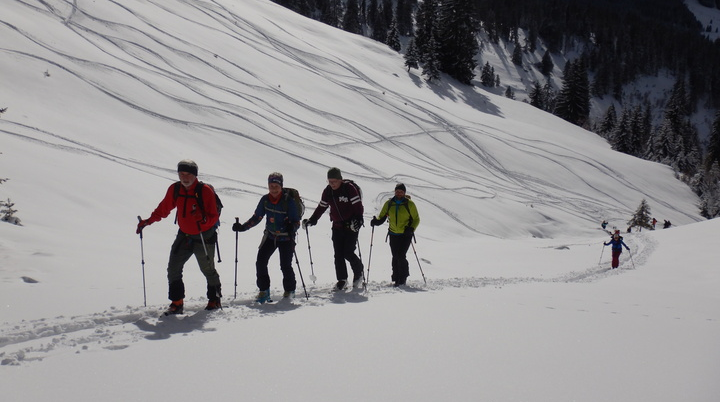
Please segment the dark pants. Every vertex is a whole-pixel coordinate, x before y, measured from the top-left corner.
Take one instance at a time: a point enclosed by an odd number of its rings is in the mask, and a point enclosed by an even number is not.
[[[622,252],[622,249],[617,250],[613,249],[612,252],[612,268],[618,268],[619,264],[619,257]]]
[[[207,297],[212,300],[218,299],[221,295],[220,291],[221,285],[219,275],[215,268],[214,264],[215,244],[217,239],[216,230],[212,229],[205,232],[201,235],[188,235],[179,231],[172,246],[168,264],[167,273],[169,288],[168,298],[173,301],[184,299],[185,295],[185,290],[183,280],[183,271],[184,265],[194,254],[201,270],[207,281]],[[203,246],[203,238],[205,242]]]
[[[389,241],[392,257],[392,274],[391,278],[394,283],[405,284],[406,280],[409,275],[409,264],[406,257],[407,252],[411,244],[412,236],[389,234]]]
[[[336,273],[336,277],[338,281],[347,281],[348,275],[346,260],[350,263],[351,268],[354,274],[354,280],[363,277],[363,265],[360,259],[355,253],[356,244],[358,240],[358,232],[354,232],[343,228],[332,228],[332,238],[334,253],[334,262]]]
[[[292,259],[294,251],[294,242],[289,240],[277,241],[273,238],[265,237],[258,251],[256,263],[256,284],[260,290],[267,290],[270,286],[270,278],[268,270],[268,263],[270,258],[277,248],[279,249],[280,261],[280,267],[283,274],[283,287],[285,291],[296,291],[296,280],[292,265]]]

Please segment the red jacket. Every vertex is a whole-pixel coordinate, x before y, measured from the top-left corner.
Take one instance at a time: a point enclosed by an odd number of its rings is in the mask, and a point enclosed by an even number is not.
[[[181,183],[179,186],[179,195],[175,200],[174,193],[175,183],[170,185],[163,200],[159,204],[148,219],[149,223],[153,223],[167,217],[173,209],[177,208],[177,223],[182,232],[189,235],[195,235],[213,228],[219,220],[219,216],[213,190],[207,185],[202,185],[202,193],[204,209],[204,215],[195,196],[195,189],[198,183],[197,178],[194,183],[187,190]]]

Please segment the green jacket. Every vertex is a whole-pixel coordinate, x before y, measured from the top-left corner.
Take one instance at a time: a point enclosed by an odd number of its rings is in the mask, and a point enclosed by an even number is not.
[[[383,221],[384,221],[387,216],[389,223],[389,229],[392,234],[403,234],[407,226],[411,226],[415,230],[419,226],[420,220],[418,212],[414,203],[407,194],[400,202],[393,197],[386,202],[378,215],[377,219]]]

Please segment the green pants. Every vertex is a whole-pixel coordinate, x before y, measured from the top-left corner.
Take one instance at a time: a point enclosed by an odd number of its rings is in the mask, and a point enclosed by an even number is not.
[[[169,286],[169,299],[174,301],[184,299],[183,267],[193,254],[195,256],[201,271],[206,278],[208,289],[208,297],[212,298],[216,296],[220,296],[220,280],[219,275],[214,265],[215,245],[217,239],[217,235],[214,229],[212,229],[197,235],[188,235],[179,231],[172,246],[167,269],[167,274]]]

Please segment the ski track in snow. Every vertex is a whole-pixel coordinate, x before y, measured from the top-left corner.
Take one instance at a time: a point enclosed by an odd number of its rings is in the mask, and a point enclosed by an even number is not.
[[[82,353],[89,350],[122,350],[140,341],[167,339],[175,335],[189,335],[217,330],[212,325],[216,322],[230,322],[290,313],[295,309],[317,307],[334,304],[373,302],[382,303],[385,296],[405,292],[419,293],[426,292],[441,292],[456,288],[475,288],[492,287],[501,289],[508,286],[544,283],[590,283],[615,275],[620,275],[626,270],[641,268],[656,248],[655,240],[641,232],[624,238],[632,251],[632,258],[625,254],[618,269],[610,269],[609,248],[602,263],[577,271],[568,272],[551,278],[523,277],[481,277],[438,279],[427,278],[427,284],[418,279],[411,281],[402,289],[392,288],[388,282],[370,282],[366,290],[348,290],[344,292],[331,292],[331,286],[306,284],[309,295],[307,300],[302,288],[298,288],[295,299],[283,299],[276,293],[274,302],[260,305],[254,302],[254,292],[240,292],[235,300],[226,297],[224,310],[211,312],[203,311],[205,300],[196,298],[186,299],[186,315],[166,317],[161,316],[166,305],[142,307],[127,306],[123,308],[113,307],[106,311],[85,315],[68,317],[64,316],[0,324],[0,365],[16,365],[27,364],[64,353]],[[552,248],[568,248],[573,246],[560,244]]]

